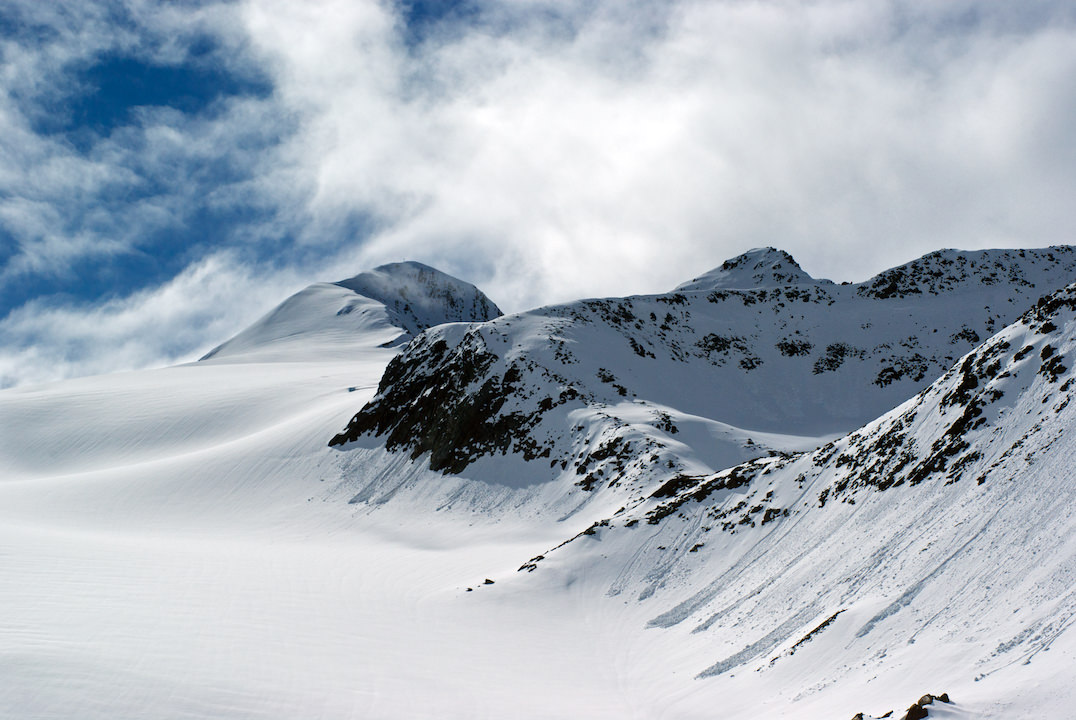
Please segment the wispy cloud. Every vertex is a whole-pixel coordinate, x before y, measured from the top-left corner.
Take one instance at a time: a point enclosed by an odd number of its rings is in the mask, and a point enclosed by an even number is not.
[[[254,276],[249,268],[231,253],[219,253],[196,262],[165,284],[88,307],[31,301],[0,320],[0,386],[46,382],[72,376],[111,372],[194,360],[217,343],[214,339],[227,338],[237,326],[307,283],[284,271],[269,278]]]
[[[2,22],[13,30],[3,40],[4,71],[0,78],[0,229],[5,245],[0,279],[6,291],[17,282],[41,281],[40,290],[48,291],[48,277],[67,278],[76,270],[87,283],[99,273],[96,292],[110,282],[121,292],[139,288],[137,275],[123,283],[104,265],[117,256],[155,256],[167,269],[151,280],[165,280],[183,267],[163,259],[180,254],[175,245],[198,245],[197,233],[181,237],[190,225],[219,207],[210,202],[234,184],[250,181],[261,159],[259,151],[275,143],[285,124],[268,100],[239,93],[218,97],[207,95],[193,113],[142,103],[168,93],[153,84],[168,81],[174,101],[190,103],[192,94],[213,92],[193,83],[212,75],[198,68],[221,65],[241,74],[248,66],[237,35],[234,9],[224,4],[184,5],[184,11],[147,2],[78,4],[60,11],[48,3],[6,2]],[[120,78],[94,72],[119,59],[127,63]],[[17,298],[3,292],[2,305],[10,306]],[[130,77],[132,68],[145,68],[142,78]]]
[[[0,295],[17,308],[4,322],[8,377],[27,378],[30,355],[53,359],[66,346],[62,375],[168,361],[220,340],[268,308],[248,305],[266,287],[289,288],[294,279],[339,279],[381,262],[417,258],[478,283],[502,306],[514,309],[580,296],[664,290],[754,245],[787,248],[813,274],[855,280],[938,247],[1035,246],[1076,241],[1076,145],[1076,9],[1068,2],[993,3],[968,0],[930,4],[885,0],[616,2],[567,3],[548,0],[456,3],[456,11],[422,15],[422,3],[263,0],[170,4],[142,1],[81,6],[66,16],[39,3],[8,2],[24,31],[5,40],[0,103]],[[116,57],[217,78],[216,92],[186,105],[132,107],[104,130],[49,126],[47,113],[86,93],[92,67]],[[57,318],[151,312],[151,297],[215,269],[226,273],[232,301],[219,324],[190,330],[176,314],[173,336],[187,338],[182,346],[158,340],[71,344]],[[39,315],[53,334],[24,332]],[[145,347],[122,355],[110,347]],[[63,288],[77,278],[81,294]]]

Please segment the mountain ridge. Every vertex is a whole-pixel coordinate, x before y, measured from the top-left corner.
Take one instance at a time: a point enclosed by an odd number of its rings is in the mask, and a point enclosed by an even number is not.
[[[494,456],[518,457],[516,477],[535,482],[571,480],[572,467],[581,469],[572,483],[586,490],[608,483],[629,455],[639,461],[644,446],[656,465],[673,463],[679,473],[713,470],[772,453],[803,449],[804,438],[843,434],[879,416],[948,370],[954,360],[1014,318],[1044,291],[1076,279],[1076,255],[1069,246],[1056,249],[934,253],[854,286],[819,282],[743,290],[719,288],[577,302],[504,316],[487,323],[435,328],[417,337],[390,363],[374,397],[329,444],[343,448],[363,437],[383,439],[389,449],[406,452],[413,460],[425,455],[431,469],[460,474]],[[712,437],[707,457],[685,463],[671,448],[700,433]],[[765,249],[731,264],[754,271],[753,257],[787,266],[786,255]],[[887,289],[896,282],[902,289],[900,304]]]
[[[801,284],[834,284],[829,280],[818,280],[806,273],[789,253],[772,247],[751,249],[740,255],[725,261],[719,266],[702,275],[676,287],[673,291],[705,291],[721,289],[754,289],[766,287],[782,287]]]

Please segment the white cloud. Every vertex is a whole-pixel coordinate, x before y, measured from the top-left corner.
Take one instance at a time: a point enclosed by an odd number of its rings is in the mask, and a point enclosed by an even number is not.
[[[194,264],[167,284],[87,308],[33,301],[0,320],[0,387],[45,382],[69,377],[157,366],[195,359],[232,334],[236,328],[307,283],[288,271],[254,277],[248,267],[232,254],[222,252]]]
[[[1040,3],[1021,12],[997,4],[957,3],[928,7],[898,2],[699,2],[674,5],[663,25],[599,10],[576,19],[573,33],[547,33],[527,22],[509,33],[477,28],[410,50],[399,42],[388,6],[376,3],[247,3],[245,15],[254,46],[272,68],[281,103],[301,119],[286,156],[316,189],[308,205],[313,235],[331,236],[333,223],[353,212],[369,213],[386,226],[359,255],[370,263],[417,255],[455,270],[479,269],[478,281],[510,308],[587,294],[663,290],[750,246],[777,245],[794,253],[811,271],[857,279],[940,246],[1038,245],[1074,241],[1076,212],[1069,201],[1076,183],[1067,137],[1075,119],[1076,35],[1070,11]]]

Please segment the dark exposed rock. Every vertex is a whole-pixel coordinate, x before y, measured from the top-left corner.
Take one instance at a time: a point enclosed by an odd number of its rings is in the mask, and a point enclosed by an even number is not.
[[[946,703],[950,703],[949,697],[947,693],[943,693],[938,696],[927,694],[922,697],[914,704],[907,709],[906,713],[902,716],[902,720],[921,720],[930,716],[926,706],[932,705],[935,700]]]
[[[690,501],[701,502],[717,491],[743,487],[752,481],[761,471],[768,460],[757,460],[708,476],[696,476],[678,475],[663,484],[650,495],[656,499],[670,499],[651,510],[647,515],[648,524],[656,524],[679,509],[682,505]]]
[[[941,695],[935,696],[931,694],[927,694],[923,696],[915,703],[907,709],[905,713],[901,716],[900,720],[921,720],[930,716],[926,706],[932,705],[936,700],[947,704],[951,702],[947,693],[942,693]],[[852,720],[865,720],[865,715],[862,711],[853,716]],[[879,717],[884,718],[891,717],[893,713],[890,711]]]
[[[857,487],[872,486],[880,490],[902,484],[917,485],[932,476],[943,475],[948,483],[958,481],[966,470],[982,458],[982,453],[971,445],[969,434],[986,423],[985,409],[1004,395],[992,382],[1009,374],[1001,369],[1011,348],[1008,342],[997,338],[970,354],[942,380],[949,379],[949,390],[938,400],[938,408],[949,423],[928,449],[918,449],[908,443],[907,430],[915,416],[914,407],[869,435],[854,432],[849,438],[846,450],[832,460],[837,451],[823,448],[815,452],[814,463],[820,470],[825,467],[846,468],[846,472],[820,494],[818,503],[823,506],[831,493],[839,495]],[[1076,310],[1076,286],[1070,286],[1041,299],[1017,321],[1033,332],[1041,332],[1044,327],[1056,332],[1058,312]],[[1068,370],[1054,346],[1046,342],[1039,352],[1041,364],[1037,372],[1051,383],[1057,382]],[[1009,363],[1021,362],[1030,355],[1036,346],[1028,344],[1009,356]],[[1057,413],[1067,405],[1066,397],[1057,405]],[[1062,387],[1071,386],[1071,378]]]
[[[863,358],[866,352],[856,348],[846,343],[839,342],[828,345],[825,350],[825,355],[817,360],[813,367],[814,374],[820,374],[837,370],[844,362],[846,358],[853,357]]]
[[[1055,355],[1055,350],[1051,345],[1047,344],[1042,349],[1040,356],[1042,363],[1039,369],[1039,374],[1047,378],[1050,383],[1056,382],[1061,375],[1069,369],[1063,363],[1060,355]]]
[[[950,342],[955,343],[959,341],[963,341],[969,344],[974,345],[980,343],[980,336],[975,330],[965,325],[960,331],[950,336]]]
[[[776,347],[782,355],[787,357],[804,356],[809,354],[813,347],[813,344],[807,341],[793,338],[785,338],[776,343]]]
[[[479,335],[472,333],[452,349],[442,339],[422,347],[426,336],[420,336],[408,349],[390,362],[379,385],[378,395],[351,420],[345,430],[331,439],[330,446],[338,446],[357,439],[366,432],[385,437],[387,450],[409,448],[413,459],[429,451],[431,469],[459,474],[475,457],[514,449],[530,459],[548,455],[548,449],[539,447],[527,433],[536,420],[532,417],[514,412],[500,414],[501,409],[514,390],[521,374],[518,366],[512,366],[500,377],[484,375],[497,358],[487,350]],[[431,364],[440,365],[444,372],[431,376],[421,371]]]

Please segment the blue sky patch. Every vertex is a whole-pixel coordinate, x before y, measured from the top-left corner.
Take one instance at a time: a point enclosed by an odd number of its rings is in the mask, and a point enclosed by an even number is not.
[[[80,92],[63,100],[59,113],[51,115],[50,127],[41,127],[37,131],[54,132],[88,131],[100,136],[108,136],[115,128],[136,122],[134,111],[138,108],[150,106],[168,107],[190,115],[198,115],[209,111],[216,102],[228,97],[243,96],[267,97],[273,89],[267,81],[239,77],[218,66],[205,62],[190,62],[180,65],[155,65],[135,58],[119,56],[107,56],[78,74]]]
[[[472,0],[413,0],[400,3],[400,8],[404,25],[404,40],[410,46],[415,46],[433,36],[450,31],[453,26],[462,27],[472,26],[480,17],[482,13],[480,5]]]

